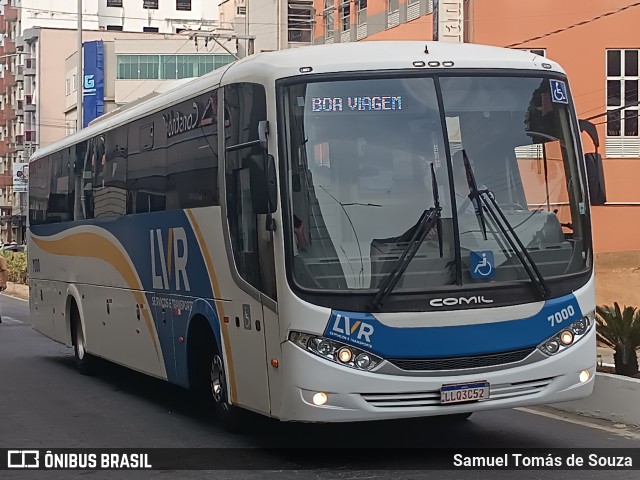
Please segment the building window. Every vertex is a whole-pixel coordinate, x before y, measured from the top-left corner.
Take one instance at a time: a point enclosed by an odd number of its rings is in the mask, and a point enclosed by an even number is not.
[[[399,25],[399,0],[387,0],[387,28],[391,28]]]
[[[109,31],[123,31],[123,26],[117,25],[107,25],[106,29]]]
[[[107,0],[107,7],[123,7],[123,1],[121,0]]]
[[[238,6],[237,9],[237,15],[246,15],[246,6]]]
[[[341,31],[348,31],[350,28],[350,1],[343,1],[340,6],[340,11]]]
[[[606,153],[608,157],[636,157],[640,155],[640,139],[638,129],[638,91],[640,79],[638,61],[639,49],[629,49],[627,50],[607,50],[607,68],[606,101],[607,112],[606,121],[607,126]]]
[[[143,0],[143,8],[148,9],[158,9],[158,0]]]
[[[217,69],[234,61],[233,55],[223,54],[225,55],[117,55],[117,79],[121,80],[174,79],[198,77]]]
[[[176,10],[183,11],[191,11],[191,0],[176,0]]]
[[[290,42],[311,43],[313,18],[312,14],[313,8],[313,0],[289,0],[288,5],[288,41]]]
[[[324,29],[324,34],[325,38],[334,38],[334,0],[324,0],[324,9],[323,13]]]
[[[159,28],[157,27],[143,27],[143,32],[152,33],[157,33],[159,32]]]

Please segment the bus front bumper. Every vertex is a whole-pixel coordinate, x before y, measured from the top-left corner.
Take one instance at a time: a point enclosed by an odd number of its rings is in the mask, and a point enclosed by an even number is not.
[[[284,389],[279,418],[284,421],[323,422],[347,422],[434,416],[563,402],[588,397],[593,391],[596,366],[596,342],[595,327],[579,342],[562,353],[534,363],[482,373],[461,375],[454,372],[446,376],[406,376],[371,373],[342,366],[320,358],[288,341],[283,344]],[[470,403],[441,405],[440,400],[440,388],[445,384],[460,384],[487,381],[490,385],[490,395],[488,400]],[[314,405],[313,396],[321,391],[327,395],[327,402],[321,406]],[[579,376],[584,369],[590,372],[588,381],[581,382]]]

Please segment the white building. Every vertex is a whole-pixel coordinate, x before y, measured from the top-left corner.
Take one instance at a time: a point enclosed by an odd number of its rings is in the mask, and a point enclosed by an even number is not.
[[[219,20],[222,28],[229,29],[240,35],[247,35],[255,37],[255,53],[311,45],[313,36],[313,0],[222,0],[219,6]],[[243,56],[246,50],[241,50]],[[245,47],[243,43],[239,48]]]
[[[212,30],[218,26],[218,10],[214,2],[207,0],[83,0],[83,30],[106,30],[138,32],[178,33],[186,29],[197,29]],[[60,28],[77,29],[77,0],[14,0],[13,3],[21,12],[22,29],[37,27],[46,28]]]

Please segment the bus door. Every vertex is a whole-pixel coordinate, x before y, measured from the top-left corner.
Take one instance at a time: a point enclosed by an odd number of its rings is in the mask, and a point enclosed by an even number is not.
[[[243,83],[226,86],[224,90],[224,111],[218,113],[224,116],[224,208],[226,215],[229,246],[231,251],[232,274],[237,288],[224,312],[231,322],[228,329],[234,365],[227,365],[228,370],[233,370],[231,382],[232,397],[234,385],[237,393],[236,401],[239,405],[267,414],[279,403],[279,386],[271,376],[277,377],[277,370],[270,366],[270,358],[280,358],[279,326],[275,299],[276,293],[273,240],[273,233],[269,227],[271,216],[255,194],[260,190],[264,191],[266,150],[259,140],[259,124],[263,125],[266,118],[266,102],[264,88],[260,85]]]

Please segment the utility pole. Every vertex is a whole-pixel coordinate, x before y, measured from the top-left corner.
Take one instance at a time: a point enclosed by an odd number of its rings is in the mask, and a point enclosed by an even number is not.
[[[77,15],[78,19],[77,32],[77,125],[76,132],[80,131],[83,127],[83,87],[84,83],[83,66],[83,46],[82,6],[83,8],[82,0],[78,0]]]

